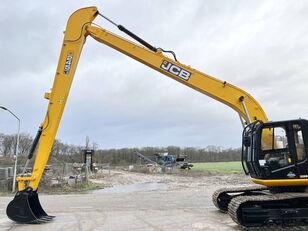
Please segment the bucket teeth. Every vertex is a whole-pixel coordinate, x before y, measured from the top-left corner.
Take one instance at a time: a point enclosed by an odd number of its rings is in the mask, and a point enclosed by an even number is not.
[[[46,219],[43,217],[42,217],[38,219],[38,221],[43,223],[51,221],[49,220],[51,219]]]
[[[36,224],[45,223],[50,221],[55,217],[53,216],[48,216],[41,206],[40,202],[39,201],[37,192],[30,189],[28,189],[21,191],[17,192],[13,200],[11,201],[7,207],[7,216],[12,220],[18,223],[27,223]]]
[[[55,217],[53,216],[45,216],[38,218],[34,220],[27,222],[29,224],[39,224],[46,223],[50,221]]]
[[[50,220],[46,220],[42,218],[40,218],[36,220],[35,223],[39,224],[44,223],[50,222],[48,221]]]

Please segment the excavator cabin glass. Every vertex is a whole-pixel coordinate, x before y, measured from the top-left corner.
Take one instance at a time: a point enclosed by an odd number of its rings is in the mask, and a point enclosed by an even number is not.
[[[245,172],[250,174],[253,178],[264,179],[291,179],[308,178],[307,146],[308,142],[308,121],[300,119],[299,120],[295,120],[275,122],[256,122],[249,125],[244,129],[243,136],[242,161]]]

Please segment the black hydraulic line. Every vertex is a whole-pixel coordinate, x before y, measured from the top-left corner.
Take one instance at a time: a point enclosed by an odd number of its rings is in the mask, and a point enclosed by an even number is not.
[[[157,48],[153,46],[132,32],[127,29],[123,26],[116,23],[104,15],[98,12],[98,16],[99,15],[108,21],[115,26],[120,30],[146,47],[150,50],[154,52],[158,52],[156,51],[161,50],[162,52],[171,53],[173,56],[175,61],[178,62],[178,61],[174,52],[173,51],[165,50],[161,48]]]
[[[148,43],[132,32],[127,29],[123,26],[116,23],[104,15],[98,12],[98,16],[99,15],[111,23],[115,26],[119,28],[118,29],[125,33],[129,36],[131,37],[146,47],[152,51],[157,52],[158,49]]]
[[[174,52],[170,50],[170,52],[168,49],[168,51],[161,48],[157,48],[157,49],[162,51],[166,53],[169,53],[173,55],[175,61],[178,62],[178,60],[177,60],[175,52]]]
[[[35,151],[41,135],[43,130],[43,127],[40,126],[38,131],[34,139],[28,155],[28,158],[23,169],[22,173],[21,173],[22,175],[25,174],[29,163],[33,156]]]
[[[157,52],[157,48],[154,47],[142,39],[138,36],[127,29],[123,26],[121,25],[117,25],[118,29],[125,33],[143,45],[149,49],[155,52]]]
[[[161,48],[157,48],[148,43],[132,32],[127,29],[123,26],[121,25],[117,25],[118,29],[125,33],[129,36],[131,37],[149,49],[154,52],[157,52],[157,50],[161,50],[162,52],[171,53],[173,56],[175,61],[178,62],[177,57],[176,59],[176,54],[172,51],[168,51]]]
[[[33,142],[29,153],[28,157],[29,161],[33,156],[33,155],[38,143],[43,130],[43,127],[39,127],[39,130],[38,130]]]

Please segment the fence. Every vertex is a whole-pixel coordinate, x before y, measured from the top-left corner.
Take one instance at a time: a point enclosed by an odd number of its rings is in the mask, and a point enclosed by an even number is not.
[[[0,191],[5,191],[3,192],[10,191],[12,189],[13,171],[13,167],[0,167]]]

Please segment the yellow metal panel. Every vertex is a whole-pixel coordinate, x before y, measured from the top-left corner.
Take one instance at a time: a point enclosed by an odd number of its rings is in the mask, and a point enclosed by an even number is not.
[[[163,55],[160,51],[154,52],[146,48],[127,40],[104,29],[94,26],[88,25],[86,29],[91,37],[92,37],[98,41],[107,45],[158,71],[192,88],[217,100],[231,107],[236,111],[248,122],[249,120],[239,99],[243,95],[249,113],[250,121],[255,121],[256,118],[265,122],[268,120],[265,113],[262,108],[256,100],[246,92],[235,86],[203,73],[188,66],[175,61]],[[173,73],[162,68],[162,65],[167,65],[164,63],[169,63],[174,66],[175,70],[184,70],[192,74],[188,78]]]
[[[308,185],[308,179],[280,179],[264,180],[260,179],[252,178],[252,180],[254,183],[263,185],[268,186],[299,186]]]
[[[42,124],[43,130],[40,140],[31,178],[29,185],[33,190],[37,189],[46,164],[48,160],[55,137],[68,96],[82,48],[86,37],[85,26],[93,21],[97,14],[97,7],[88,7],[75,11],[70,17],[67,23],[64,39],[56,73],[51,93],[45,95],[49,100],[48,110],[45,118]],[[24,188],[21,184],[22,182],[18,184],[20,189]],[[25,178],[21,179],[21,181],[28,180]]]

